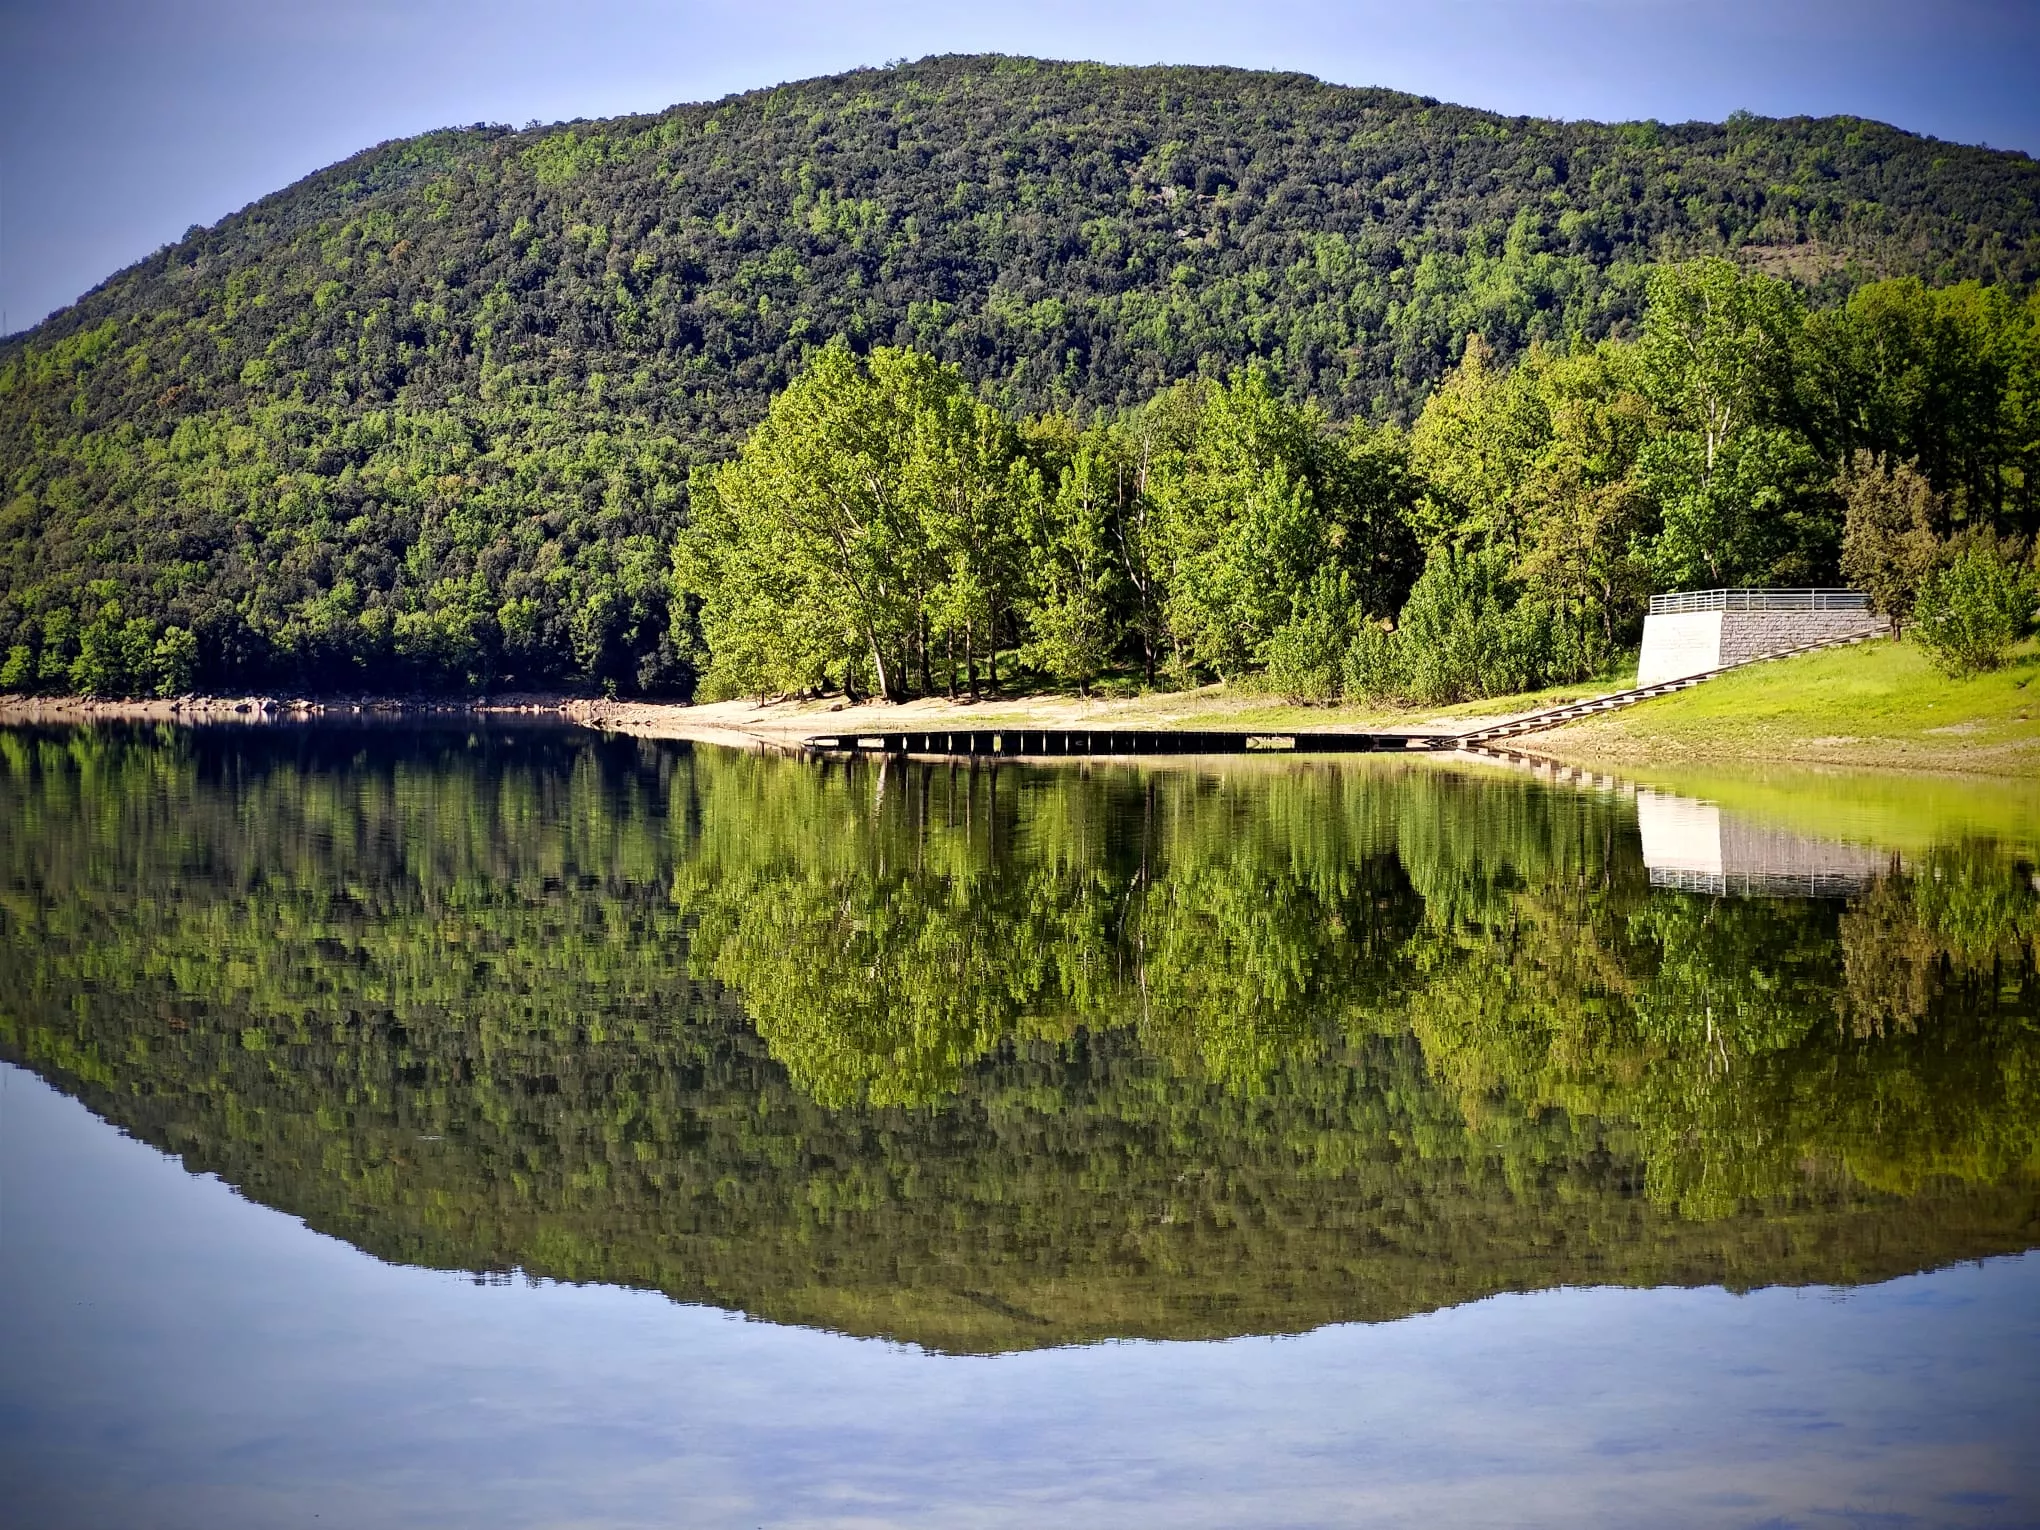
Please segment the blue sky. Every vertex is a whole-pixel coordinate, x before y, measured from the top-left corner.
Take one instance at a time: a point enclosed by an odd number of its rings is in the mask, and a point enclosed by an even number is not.
[[[551,120],[646,110],[899,57],[984,50],[1129,63],[1221,63],[1302,70],[1339,83],[1385,85],[1506,112],[1608,119],[1719,119],[1738,107],[1768,115],[1855,113],[1953,140],[2040,151],[2040,0],[1257,0],[1253,5],[1196,0],[1032,0],[1010,5],[729,0],[332,0],[7,0],[0,17],[0,332],[22,329],[158,246],[373,142],[461,122]]]

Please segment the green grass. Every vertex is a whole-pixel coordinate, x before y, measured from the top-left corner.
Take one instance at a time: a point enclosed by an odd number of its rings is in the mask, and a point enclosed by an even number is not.
[[[1913,644],[1880,641],[1750,666],[1693,689],[1535,737],[1538,751],[1625,764],[1688,765],[1734,760],[1763,764],[1866,766],[1966,772],[2029,780],[2040,774],[2040,644],[2028,640],[2002,670],[1957,680],[1936,671]]]

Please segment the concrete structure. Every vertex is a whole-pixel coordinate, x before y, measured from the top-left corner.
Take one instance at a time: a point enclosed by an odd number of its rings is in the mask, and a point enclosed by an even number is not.
[[[1650,686],[1796,648],[1883,632],[1887,623],[1870,613],[1865,595],[1849,590],[1772,590],[1724,589],[1653,596],[1646,618],[1637,685]]]

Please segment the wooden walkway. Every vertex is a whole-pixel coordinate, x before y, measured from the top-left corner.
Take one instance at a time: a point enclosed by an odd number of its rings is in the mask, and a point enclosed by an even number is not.
[[[813,736],[802,741],[807,752],[825,754],[1022,759],[1278,753],[1329,754],[1454,750],[1492,745],[1685,690],[1747,665],[1867,641],[1869,634],[1814,642],[1759,655],[1692,676],[1554,706],[1486,726],[1475,726],[1462,731],[1278,731],[1007,727],[1003,728],[927,728]]]

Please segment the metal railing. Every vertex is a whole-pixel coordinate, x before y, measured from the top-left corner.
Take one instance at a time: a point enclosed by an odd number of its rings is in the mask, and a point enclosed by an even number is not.
[[[1845,589],[1719,589],[1654,595],[1649,599],[1649,615],[1662,615],[1720,611],[1733,612],[1868,611],[1868,598],[1863,592]]]

